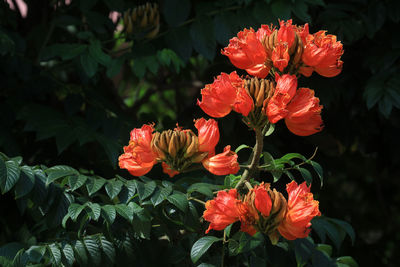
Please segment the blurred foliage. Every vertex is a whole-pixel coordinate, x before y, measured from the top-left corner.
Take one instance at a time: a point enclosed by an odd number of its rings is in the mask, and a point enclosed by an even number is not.
[[[80,246],[85,245],[89,255],[81,257],[83,262],[97,260],[95,253],[102,253],[104,259],[120,258],[117,253],[129,253],[135,244],[124,244],[125,236],[118,236],[121,248],[115,250],[114,244],[107,243],[110,237],[101,235],[96,224],[82,236],[77,235],[80,224],[71,237],[57,220],[70,212],[72,217],[64,223],[76,222],[80,216],[92,221],[103,220],[107,226],[107,209],[93,204],[68,209],[65,203],[85,203],[79,194],[74,201],[64,193],[60,196],[58,182],[72,188],[80,184],[88,186],[90,182],[91,169],[105,177],[127,176],[126,172],[117,169],[117,159],[128,139],[130,129],[155,121],[157,130],[174,127],[177,120],[181,126],[191,125],[193,119],[204,115],[195,104],[201,88],[221,72],[233,71],[228,59],[218,53],[238,31],[246,27],[258,28],[260,24],[278,23],[278,19],[293,19],[296,24],[310,23],[310,33],[324,28],[344,43],[344,69],[340,75],[330,80],[315,75],[307,79],[307,85],[314,89],[324,107],[322,115],[326,126],[323,132],[307,138],[295,137],[279,124],[264,146],[274,158],[280,158],[290,151],[311,155],[315,147],[319,147],[316,159],[325,170],[324,185],[317,193],[321,211],[327,216],[343,218],[352,224],[357,234],[354,247],[347,243],[339,248],[333,239],[334,255],[351,255],[363,266],[397,266],[400,237],[397,230],[400,225],[399,170],[400,159],[398,149],[400,94],[400,37],[396,34],[400,18],[400,2],[396,0],[341,0],[337,1],[309,0],[230,0],[217,1],[183,0],[159,0],[160,30],[154,38],[145,38],[146,34],[127,34],[122,21],[113,22],[109,17],[111,11],[123,12],[146,3],[142,1],[115,0],[27,1],[28,14],[24,19],[17,10],[12,10],[6,1],[0,1],[0,148],[10,157],[23,156],[26,166],[66,165],[75,167],[72,177],[61,182],[55,178],[55,186],[44,173],[39,183],[32,183],[32,172],[46,173],[47,167],[28,168],[20,167],[21,179],[2,186],[0,251],[6,243],[15,256],[22,247],[16,243],[39,247],[30,251],[40,259],[45,255],[51,261],[68,263],[68,253],[72,250],[79,256]],[[234,113],[219,121],[223,143],[237,147],[251,136]],[[133,179],[114,178],[114,180],[104,179],[104,189],[102,203],[121,205],[110,200],[125,190],[133,194],[125,185]],[[329,254],[333,250],[305,239],[291,245],[308,249],[303,259],[307,261],[325,260],[318,251]],[[172,257],[177,264],[191,265],[190,261],[182,263],[182,255],[188,251],[196,238],[190,235],[181,240],[181,247],[162,251],[164,257]],[[140,229],[132,234],[142,240],[135,253],[150,253],[153,243],[139,237],[147,232]],[[31,192],[30,184],[45,187],[49,196],[37,189],[37,201],[20,201]],[[59,212],[38,224],[38,218],[46,213],[46,205]],[[263,266],[263,259],[248,256],[249,266]],[[272,262],[283,252],[272,246],[268,252]],[[149,176],[158,180],[168,179],[157,168]],[[337,264],[352,266],[351,258],[336,258]],[[148,256],[148,262],[138,262],[139,266],[156,264],[152,261],[162,256]],[[131,208],[125,206],[129,213],[119,212],[120,217],[130,220]],[[244,150],[239,153],[239,159],[245,159],[249,152]],[[266,181],[275,179],[266,172],[261,174]],[[30,208],[32,214],[24,214],[24,204]],[[14,260],[25,263],[24,253]],[[282,179],[282,187],[289,179],[285,173]],[[60,235],[69,237],[68,242],[60,241]],[[234,246],[228,250],[233,255],[238,252]],[[316,230],[321,242],[325,242],[323,235]],[[54,232],[47,223],[57,224]],[[178,240],[182,237],[177,230],[174,235]],[[22,164],[16,159],[8,165]],[[162,184],[152,189],[163,191]],[[0,257],[0,262],[7,262],[8,258]],[[18,185],[22,178],[25,185]],[[208,178],[199,172],[199,177]]]

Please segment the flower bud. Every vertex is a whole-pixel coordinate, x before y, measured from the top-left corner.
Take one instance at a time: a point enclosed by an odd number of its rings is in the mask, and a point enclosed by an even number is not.
[[[150,39],[155,37],[158,34],[160,25],[159,24],[159,20],[160,16],[159,15],[158,4],[156,3],[150,4],[149,2],[144,5],[139,6],[131,10],[126,11],[123,16],[124,27],[127,34],[133,34],[137,36],[137,37]]]

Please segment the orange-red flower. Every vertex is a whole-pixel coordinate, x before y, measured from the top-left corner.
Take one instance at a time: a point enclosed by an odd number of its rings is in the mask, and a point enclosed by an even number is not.
[[[240,215],[237,206],[240,202],[237,198],[238,195],[236,189],[232,189],[228,192],[224,191],[219,191],[216,198],[213,199],[206,202],[205,207],[206,209],[203,214],[203,218],[211,224],[206,231],[207,234],[211,229],[218,230],[222,230],[231,224],[238,220]]]
[[[288,113],[285,118],[285,122],[289,130],[293,133],[300,136],[307,136],[318,132],[322,130],[323,126],[322,119],[320,114],[323,107],[322,105],[319,105],[319,99],[314,96],[314,91],[308,88],[299,88],[296,94],[292,100],[287,107]]]
[[[274,94],[269,101],[267,106],[266,113],[270,122],[275,123],[281,119],[287,116],[288,112],[287,108],[286,108],[288,104],[292,99],[296,93],[297,85],[297,79],[295,75],[284,74],[283,76],[276,75],[275,79],[277,84],[275,90]]]
[[[266,110],[266,115],[271,123],[275,123],[284,118],[288,129],[293,133],[300,136],[307,136],[321,131],[323,127],[322,119],[320,114],[323,106],[319,105],[319,99],[314,96],[314,91],[308,88],[300,88],[296,91],[297,81],[295,75],[284,74],[283,76],[276,75],[276,79],[277,85],[274,94],[269,101]]]
[[[281,72],[286,68],[290,59],[290,57],[288,51],[288,44],[283,42],[282,42],[278,44],[277,44],[274,49],[272,53],[271,59],[273,62],[274,67],[278,68]]]
[[[288,202],[287,211],[284,219],[280,225],[279,224],[278,230],[283,237],[289,240],[293,240],[299,238],[303,238],[307,237],[310,231],[311,221],[315,216],[320,216],[321,214],[318,207],[318,201],[313,199],[313,195],[310,191],[310,187],[307,186],[305,182],[299,185],[294,181],[290,182],[286,187],[288,194]]]
[[[136,128],[131,131],[129,145],[124,147],[124,153],[119,158],[119,164],[120,168],[127,169],[132,175],[136,176],[140,176],[145,174],[150,171],[153,166],[156,162],[157,155],[152,151],[151,146],[151,142],[153,134],[154,129],[152,125],[144,125],[140,128]]]
[[[321,75],[327,77],[333,77],[337,75],[341,72],[343,63],[340,58],[343,53],[343,46],[340,41],[337,41],[336,35],[325,35],[326,31],[320,31],[313,34],[309,34],[306,38],[306,42],[304,45],[304,50],[302,56],[302,61],[308,66],[313,67],[313,71],[314,70]],[[308,72],[302,72],[303,75],[307,76],[312,75]]]
[[[162,168],[164,173],[168,174],[170,178],[174,177],[175,175],[179,174],[179,172],[169,166],[167,163],[163,162],[162,163]]]
[[[260,78],[263,78],[267,76],[270,69],[264,64],[268,57],[268,55],[261,42],[262,41],[253,29],[245,29],[239,32],[237,37],[232,38],[228,46],[222,52],[222,54],[228,56],[232,64],[238,68],[247,70],[246,71],[250,74]]]
[[[224,152],[221,153],[213,156],[212,154],[202,161],[203,166],[210,172],[216,175],[223,175],[234,174],[238,172],[240,168],[237,159],[238,157],[236,153],[230,150],[230,146],[229,145],[224,148]]]
[[[270,195],[268,193],[268,189],[269,191],[270,184],[266,184],[262,183],[263,184],[257,185],[255,186],[253,190],[255,194],[254,203],[254,204],[256,208],[264,217],[269,217],[272,206],[272,203]]]
[[[240,113],[244,116],[247,116],[249,112],[253,109],[253,102],[251,98],[247,93],[244,87],[244,81],[238,76],[236,72],[229,73],[231,74],[222,73],[216,78],[212,84],[208,84],[201,90],[202,100],[197,103],[204,112],[213,117],[223,117],[229,114],[233,108],[233,110]]]
[[[280,24],[280,28],[277,33],[277,42],[286,42],[288,48],[291,48],[295,40],[295,25],[292,25],[292,21],[291,19],[286,22],[282,20],[279,21]]]
[[[204,118],[200,118],[195,121],[195,127],[197,128],[198,132],[199,146],[198,150],[202,152],[207,152],[214,151],[215,147],[219,140],[220,135],[218,125],[216,121],[212,119],[206,120]]]

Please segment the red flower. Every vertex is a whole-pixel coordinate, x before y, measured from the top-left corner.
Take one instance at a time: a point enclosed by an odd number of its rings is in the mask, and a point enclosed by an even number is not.
[[[219,191],[216,198],[212,200],[207,201],[205,205],[206,210],[204,211],[203,216],[205,220],[211,222],[206,232],[207,234],[211,229],[218,230],[222,230],[239,219],[239,211],[236,206],[241,203],[237,198],[238,195],[236,189],[232,189],[228,192],[224,191]]]
[[[212,119],[206,120],[203,117],[195,121],[195,126],[198,131],[199,145],[198,151],[205,152],[214,151],[215,147],[218,142],[220,137],[218,125],[216,121]]]
[[[320,31],[313,34],[309,34],[306,39],[306,43],[304,45],[304,50],[302,56],[302,61],[307,65],[313,67],[314,70],[321,75],[327,77],[333,77],[337,75],[341,72],[343,63],[340,58],[343,53],[343,46],[340,41],[337,40],[335,35],[326,35],[324,31]]]
[[[264,78],[268,74],[269,70],[264,64],[268,57],[267,53],[263,45],[257,35],[253,29],[245,29],[239,32],[237,37],[232,38],[228,46],[223,49],[222,54],[228,56],[232,64],[238,68],[243,69],[249,72],[249,74],[256,76],[260,78]]]
[[[236,72],[229,73],[231,74],[222,73],[216,78],[212,84],[207,84],[204,89],[201,90],[202,99],[201,103],[198,99],[198,104],[203,111],[213,117],[223,117],[229,114],[232,109],[240,113],[244,116],[247,116],[249,112],[253,109],[253,102],[251,98],[247,93],[244,87],[244,81],[238,76]]]
[[[253,190],[255,194],[254,203],[254,204],[256,208],[264,217],[268,217],[270,213],[272,206],[272,202],[270,196],[268,192],[270,185],[271,184],[267,184],[261,183],[260,185],[256,185]]]
[[[162,163],[162,168],[164,173],[168,174],[170,178],[171,178],[176,175],[180,173],[179,172],[171,168],[167,163],[163,162]]]
[[[271,59],[273,62],[274,67],[278,68],[281,72],[286,68],[290,59],[290,57],[288,51],[288,44],[286,43],[281,42],[276,45],[272,53]]]
[[[290,49],[293,44],[295,40],[295,29],[293,24],[292,26],[292,21],[291,19],[286,22],[281,20],[279,21],[280,25],[280,28],[277,33],[277,42],[285,42],[287,43],[287,47]]]
[[[151,146],[151,142],[153,134],[154,129],[152,125],[144,125],[140,128],[136,128],[131,131],[130,136],[130,140],[129,145],[124,147],[124,153],[119,158],[119,164],[120,168],[127,169],[132,175],[136,176],[140,176],[145,174],[150,171],[153,166],[156,162],[157,155],[152,151]]]
[[[237,159],[238,157],[236,153],[230,150],[230,146],[229,145],[224,148],[224,152],[221,153],[214,156],[210,155],[205,159],[202,162],[203,166],[210,172],[216,175],[223,175],[234,174],[238,172],[240,168]]]
[[[313,200],[313,195],[310,191],[310,187],[307,187],[305,182],[299,185],[294,181],[290,182],[286,187],[288,194],[288,202],[287,211],[284,219],[280,225],[279,224],[278,230],[283,237],[289,240],[293,240],[299,238],[303,238],[307,237],[310,231],[311,221],[315,216],[320,216],[321,214],[318,207],[318,201]]]
[[[271,98],[267,105],[266,114],[268,118],[271,123],[275,123],[286,116],[289,111],[285,108],[292,99],[296,93],[297,83],[297,79],[295,75],[283,74],[285,75],[280,76],[277,74],[275,78],[276,82],[277,82],[274,94]]]
[[[323,126],[322,127],[323,122],[320,114],[323,106],[319,105],[319,99],[314,96],[314,91],[308,88],[299,88],[296,94],[292,100],[287,107],[288,113],[285,118],[285,122],[289,130],[293,133],[300,136],[307,136],[318,132],[322,130]]]

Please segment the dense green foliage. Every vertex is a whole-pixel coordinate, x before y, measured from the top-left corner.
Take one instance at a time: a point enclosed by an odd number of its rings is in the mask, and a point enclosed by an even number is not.
[[[290,266],[307,262],[322,266],[336,263],[340,266],[355,266],[352,259],[340,255],[351,255],[363,266],[396,266],[396,252],[399,248],[400,200],[397,195],[400,188],[398,143],[400,96],[400,37],[396,34],[400,17],[400,1],[356,0],[347,1],[289,0],[160,1],[160,32],[154,39],[146,39],[140,34],[127,36],[123,33],[114,33],[116,26],[108,17],[111,10],[122,12],[145,2],[122,0],[73,0],[68,6],[62,1],[41,1],[27,1],[29,15],[24,19],[4,1],[0,1],[0,149],[3,153],[0,157],[0,264],[22,266],[28,263],[97,265],[101,263],[125,264],[134,262],[136,266],[156,266],[159,260],[181,266],[189,266],[198,260],[210,246],[218,248],[200,258],[209,263],[220,262],[221,238],[209,236],[202,239],[206,225],[198,221],[203,209],[200,204],[189,199],[192,195],[210,199],[215,190],[231,186],[236,177],[213,177],[202,171],[180,175],[170,180],[158,167],[140,180],[117,168],[117,159],[133,128],[154,121],[157,129],[173,128],[177,120],[181,126],[192,125],[192,120],[204,115],[195,104],[201,88],[221,72],[233,70],[227,58],[217,53],[243,27],[257,27],[261,24],[277,23],[277,19],[293,18],[296,24],[309,23],[311,33],[323,28],[338,36],[345,46],[343,73],[330,80],[314,75],[307,79],[307,85],[314,89],[324,107],[322,115],[326,126],[322,133],[306,138],[295,137],[279,124],[263,147],[272,153],[264,156],[266,161],[275,165],[261,174],[265,180],[282,179],[277,183],[282,186],[294,175],[309,181],[323,174],[315,159],[324,169],[324,186],[318,190],[319,180],[314,181],[323,217],[313,221],[313,238],[282,243],[279,247],[271,245],[258,235],[251,238],[243,233],[233,235],[229,243],[227,260],[228,266],[234,266],[236,257],[250,266],[265,266],[265,258],[272,266],[283,266],[282,259]],[[251,139],[250,134],[235,115],[220,120],[223,145],[230,144],[235,148]],[[301,167],[292,167],[308,161],[299,154],[283,155],[294,151],[309,156],[318,145],[318,152],[314,159]],[[247,159],[249,151],[244,149],[238,152],[240,161]],[[357,238],[349,225],[343,219],[353,224]],[[341,246],[346,234],[351,237]],[[284,168],[296,169],[289,174]]]

